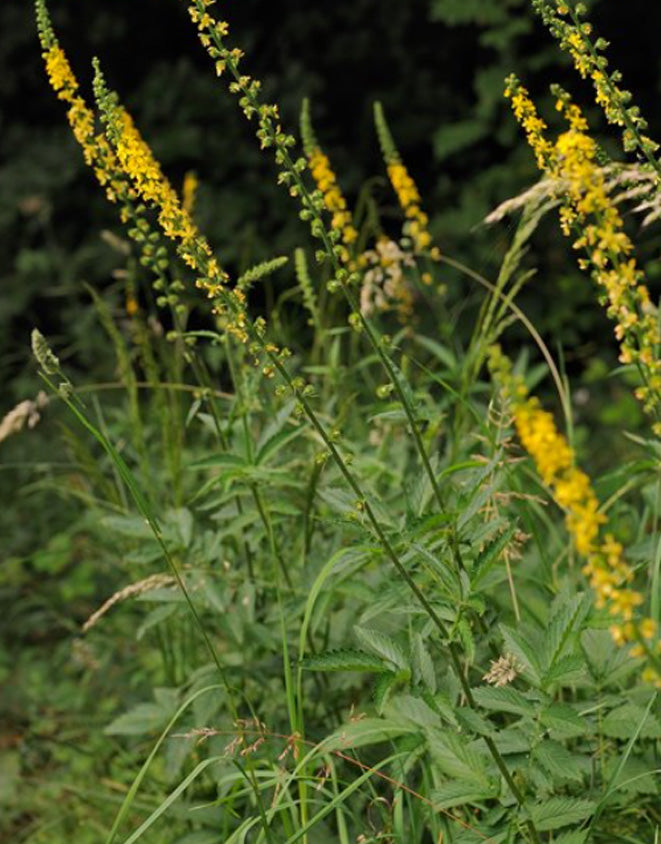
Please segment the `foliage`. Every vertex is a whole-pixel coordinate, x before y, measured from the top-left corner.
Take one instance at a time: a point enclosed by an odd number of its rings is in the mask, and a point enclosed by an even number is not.
[[[59,421],[64,460],[48,459],[28,501],[63,500],[55,519],[34,515],[36,540],[20,535],[4,567],[2,680],[6,688],[1,832],[14,840],[39,841],[306,842],[647,842],[660,834],[659,791],[659,445],[642,414],[627,446],[615,435],[605,456],[576,436],[569,376],[518,302],[531,282],[529,245],[548,213],[560,205],[562,226],[586,249],[585,263],[610,298],[600,300],[581,279],[592,308],[606,305],[628,359],[614,377],[654,418],[659,314],[643,283],[643,256],[623,294],[609,276],[634,250],[611,196],[617,173],[564,92],[558,96],[571,128],[552,143],[527,91],[512,80],[507,89],[547,180],[509,205],[521,214],[494,283],[440,248],[385,103],[374,108],[384,195],[365,187],[355,207],[313,124],[314,100],[302,112],[302,145],[289,130],[292,108],[279,109],[236,43],[209,0],[192,0],[187,8],[221,94],[227,87],[258,139],[255,156],[235,119],[222,140],[255,162],[289,201],[288,231],[238,259],[241,238],[230,226],[213,249],[204,231],[210,215],[192,177],[170,181],[128,110],[96,61],[92,86],[80,85],[42,0],[37,0],[37,21],[47,72],[83,154],[125,227],[123,235],[106,235],[118,273],[109,289],[87,288],[87,325],[78,327],[114,382],[85,386],[57,332],[33,330],[32,349],[52,401],[44,411]],[[435,2],[435,14],[451,25],[484,25],[503,58],[531,21],[521,4]],[[562,1],[534,4],[564,48],[589,54],[592,33]],[[651,140],[637,146],[653,160],[632,182],[651,203],[658,194]],[[480,113],[476,129],[445,133],[458,151],[484,135],[497,105]],[[531,394],[548,374],[557,394],[563,425]],[[9,441],[26,442],[36,407],[25,409]],[[584,460],[608,467],[595,481],[578,464]],[[612,117],[614,105],[598,87],[596,100]],[[495,344],[513,349],[526,332],[513,364]],[[607,94],[625,100],[616,75]],[[644,131],[638,112],[628,112],[636,130]]]

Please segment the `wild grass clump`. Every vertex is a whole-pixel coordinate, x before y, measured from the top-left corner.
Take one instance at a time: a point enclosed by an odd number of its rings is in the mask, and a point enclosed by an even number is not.
[[[658,309],[634,245],[614,173],[630,173],[626,164],[608,160],[568,92],[554,90],[564,127],[555,140],[521,81],[509,78],[505,90],[544,175],[541,184],[507,206],[521,214],[498,276],[491,282],[448,253],[377,102],[374,124],[399,217],[383,213],[366,187],[354,210],[312,124],[313,104],[303,103],[300,141],[289,131],[209,0],[187,3],[192,24],[223,89],[234,95],[302,224],[297,251],[236,273],[225,266],[195,221],[195,189],[203,174],[189,174],[179,194],[95,59],[92,102],[87,102],[51,24],[44,0],[36,0],[37,18],[47,72],[90,167],[119,213],[134,261],[119,318],[100,293],[89,291],[123,385],[126,400],[107,420],[99,401],[79,389],[37,329],[32,343],[44,380],[70,411],[80,456],[81,505],[89,517],[88,551],[116,561],[115,586],[81,621],[79,645],[112,654],[119,637],[112,620],[122,616],[135,638],[136,682],[144,696],[106,722],[98,770],[117,747],[128,762],[113,769],[115,802],[95,812],[96,840],[206,842],[420,842],[653,842],[661,836],[659,773],[661,654],[659,638],[661,363]],[[612,463],[603,477],[591,477],[591,443],[577,443],[570,376],[515,300],[523,286],[539,285],[526,254],[541,218],[556,206],[584,271],[595,280],[594,302],[614,323],[623,380],[642,404],[650,429],[630,436],[627,448],[611,443]],[[622,128],[648,204],[659,196],[657,146],[586,21],[580,4],[532,1],[583,77],[590,76],[607,119]],[[508,332],[515,323],[528,333],[529,343],[519,345]],[[465,288],[447,284],[449,268],[461,274]],[[464,302],[478,288],[478,309]]]

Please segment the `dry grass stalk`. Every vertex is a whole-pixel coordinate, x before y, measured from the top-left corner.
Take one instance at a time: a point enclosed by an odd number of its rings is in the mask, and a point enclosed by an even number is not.
[[[6,439],[13,434],[19,432],[26,426],[30,429],[34,428],[41,418],[40,411],[48,404],[49,400],[45,392],[40,391],[35,400],[25,400],[21,402],[8,412],[0,422],[0,442]]]
[[[160,574],[156,574],[134,583],[130,584],[112,595],[106,602],[87,619],[82,628],[83,632],[89,631],[114,605],[127,599],[162,587],[175,585],[175,578],[169,575]]]

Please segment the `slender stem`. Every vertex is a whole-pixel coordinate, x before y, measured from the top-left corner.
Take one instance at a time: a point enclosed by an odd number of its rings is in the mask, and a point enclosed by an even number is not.
[[[413,409],[403,389],[392,362],[386,352],[373,327],[361,312],[358,302],[346,284],[342,284],[342,289],[353,314],[355,315],[384,367],[396,394],[403,407],[419,454],[441,512],[446,512],[440,488],[422,439]],[[276,147],[283,166],[291,175],[304,206],[309,213],[314,231],[318,233],[335,275],[345,271],[341,266],[334,247],[333,238],[326,228],[320,212],[292,159],[285,143],[280,140],[271,120],[268,116],[262,123],[262,129],[269,133],[271,143]],[[225,47],[221,39],[213,28],[211,35],[217,49],[223,53],[227,66],[244,98],[248,101],[250,108],[259,113],[261,104],[240,72],[237,61]],[[204,8],[199,0],[195,0],[199,12],[204,14]],[[455,542],[455,557],[458,546]]]
[[[363,509],[386,554],[402,578],[444,638],[448,635],[446,626],[423,592],[406,569],[378,520],[358,481],[351,471],[303,392],[297,388],[287,369],[275,354],[267,352],[273,364],[298,399],[308,419],[323,441],[348,484],[356,494]],[[489,736],[484,736],[485,742],[490,753],[516,801],[522,809],[525,805],[525,800],[513,779],[496,745]],[[465,699],[471,708],[478,709],[462,667],[457,644],[451,641],[448,646],[451,661],[462,688]],[[525,821],[534,843],[540,841],[537,831],[531,821]]]

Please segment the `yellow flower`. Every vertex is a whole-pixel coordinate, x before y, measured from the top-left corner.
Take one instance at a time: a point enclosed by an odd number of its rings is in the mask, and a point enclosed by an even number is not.
[[[397,159],[393,159],[387,164],[387,169],[390,180],[406,218],[405,233],[410,236],[416,251],[421,252],[429,248],[432,240],[428,230],[428,218],[421,208],[421,198],[416,185],[403,164]]]
[[[324,206],[331,213],[331,228],[340,234],[343,246],[342,253],[342,259],[344,263],[349,263],[351,259],[349,248],[357,239],[358,233],[352,223],[352,217],[331,166],[328,158],[319,147],[315,146],[308,155],[308,165],[317,186],[323,195]]]
[[[544,123],[537,117],[535,108],[526,91],[514,77],[509,77],[505,94],[510,97],[515,115],[524,127],[540,168],[555,181],[557,194],[563,201],[560,213],[560,225],[564,234],[570,235],[574,229],[580,232],[573,245],[587,254],[583,265],[591,267],[593,278],[606,292],[608,316],[616,322],[615,335],[620,344],[621,363],[638,365],[645,382],[636,394],[643,404],[645,411],[657,417],[656,425],[660,430],[661,402],[661,363],[659,356],[661,337],[658,321],[647,288],[642,282],[642,274],[631,256],[633,245],[625,231],[620,213],[609,195],[604,173],[597,160],[597,146],[588,133],[588,124],[580,109],[561,91],[556,105],[570,126],[552,145],[543,135]]]
[[[182,189],[182,205],[185,212],[192,215],[195,203],[199,182],[196,173],[192,171],[189,171],[185,173]]]
[[[494,346],[490,351],[490,370],[512,404],[515,426],[521,443],[533,459],[543,481],[550,489],[554,499],[565,510],[567,527],[578,553],[587,559],[583,570],[595,595],[596,607],[607,610],[614,620],[610,629],[616,644],[625,645],[655,638],[657,633],[657,625],[652,619],[644,618],[634,621],[634,609],[644,603],[643,596],[629,585],[634,581],[634,571],[625,560],[623,546],[609,533],[601,536],[602,527],[606,522],[605,515],[599,512],[599,503],[588,475],[575,466],[573,450],[556,427],[551,414],[543,410],[535,397],[530,397],[523,381],[512,374],[510,362],[498,347]],[[659,675],[652,671],[655,681],[661,680]]]

